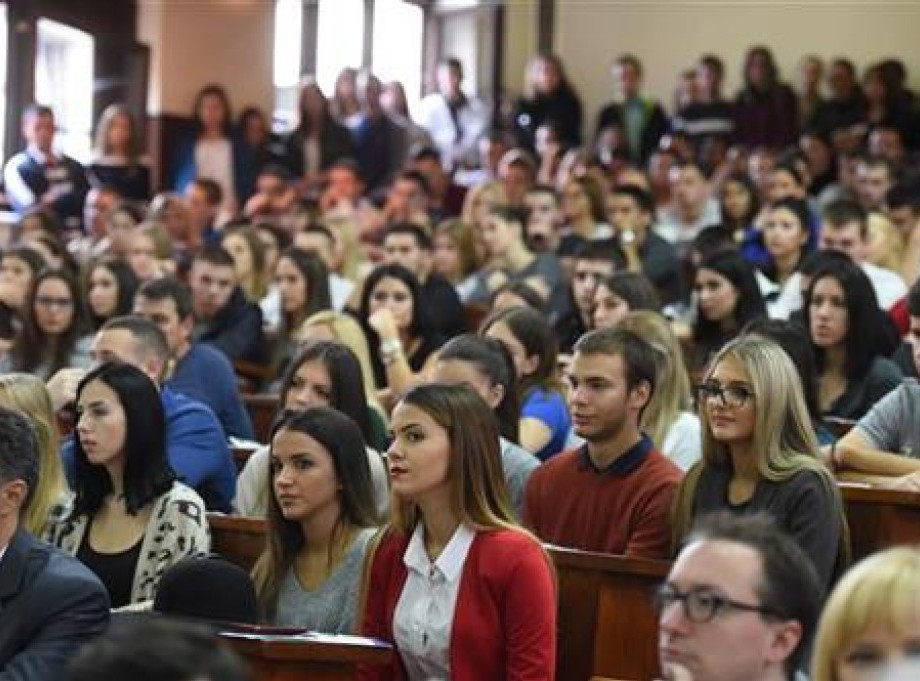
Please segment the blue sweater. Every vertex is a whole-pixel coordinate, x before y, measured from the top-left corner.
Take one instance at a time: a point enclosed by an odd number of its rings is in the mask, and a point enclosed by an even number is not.
[[[171,376],[165,385],[175,391],[207,405],[215,413],[227,435],[252,440],[254,436],[251,420],[237,389],[236,378],[231,364],[223,353],[208,344],[194,343],[183,358],[177,363]]]
[[[164,386],[160,392],[167,423],[167,452],[170,464],[180,480],[197,491],[204,501],[208,510],[230,512],[232,498],[235,490],[236,468],[221,427],[214,413],[205,405],[178,393]],[[74,440],[72,435],[64,441],[61,448],[61,454],[67,476],[72,486],[74,478]]]

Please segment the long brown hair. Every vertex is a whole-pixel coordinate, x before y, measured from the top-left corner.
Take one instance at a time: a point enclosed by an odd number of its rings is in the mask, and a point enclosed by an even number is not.
[[[422,410],[447,432],[450,449],[448,472],[452,509],[461,522],[478,529],[519,529],[513,515],[502,467],[497,420],[486,402],[470,388],[458,385],[424,384],[411,389],[401,400],[402,404],[416,407]],[[409,534],[420,519],[420,510],[414,502],[401,498],[394,493],[390,526]]]
[[[376,526],[379,522],[374,499],[374,492],[363,438],[357,425],[349,417],[330,407],[317,407],[304,410],[285,412],[273,428],[271,446],[273,451],[275,438],[283,431],[302,433],[314,439],[327,450],[332,459],[339,486],[340,514],[333,536],[328,557],[329,567],[340,561],[347,547],[345,543],[356,529]],[[270,456],[266,464],[269,468],[267,518],[268,522],[267,545],[252,571],[252,575],[263,616],[268,620],[274,615],[281,583],[299,553],[310,539],[304,535],[300,523],[285,519],[274,493],[274,473]]]

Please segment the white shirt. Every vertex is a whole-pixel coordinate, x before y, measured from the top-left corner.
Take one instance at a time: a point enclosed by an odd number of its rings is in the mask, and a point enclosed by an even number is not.
[[[451,678],[449,659],[450,639],[463,567],[476,533],[461,523],[436,561],[432,563],[425,550],[423,525],[418,523],[402,558],[408,569],[408,576],[395,610],[393,619],[394,639],[404,663],[410,681],[447,681]]]
[[[195,153],[196,177],[211,179],[219,184],[223,193],[223,204],[224,210],[230,210],[237,198],[235,194],[233,159],[231,142],[227,139],[203,139],[196,142]]]
[[[701,457],[701,424],[697,414],[682,410],[665,435],[661,448],[662,453],[685,472],[695,464]]]
[[[875,291],[879,307],[886,312],[899,300],[907,294],[907,286],[901,276],[895,272],[865,261],[861,266],[863,270],[870,280]]]
[[[332,271],[328,276],[328,283],[331,306],[336,311],[343,311],[355,285],[352,281]]]
[[[654,229],[659,235],[678,249],[679,253],[683,255],[689,250],[690,244],[703,228],[721,223],[721,214],[718,202],[713,198],[708,198],[700,215],[694,223],[686,223],[681,220],[669,205],[659,209],[657,221]]]
[[[489,108],[478,98],[467,96],[465,104],[457,111],[461,133],[459,140],[448,102],[442,94],[436,93],[427,96],[422,100],[418,117],[419,124],[428,131],[441,154],[442,162],[446,170],[450,171],[460,164],[475,166],[479,164],[478,142],[486,134],[490,120]]]

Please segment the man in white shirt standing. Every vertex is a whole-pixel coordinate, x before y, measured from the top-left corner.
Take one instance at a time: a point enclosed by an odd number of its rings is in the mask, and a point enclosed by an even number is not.
[[[68,663],[83,644],[105,630],[109,619],[109,599],[105,588],[94,574],[79,561],[34,538],[20,523],[38,484],[39,472],[39,450],[35,433],[23,415],[0,407],[0,614],[0,681],[56,679],[62,676]]]
[[[868,218],[866,211],[856,202],[844,199],[829,204],[823,212],[819,246],[823,250],[837,250],[845,253],[861,267],[873,285],[880,308],[886,311],[907,294],[907,285],[899,274],[892,270],[880,267],[867,261],[869,249]]]
[[[490,114],[488,107],[478,98],[466,95],[461,88],[463,77],[462,65],[457,58],[448,58],[440,63],[437,73],[438,92],[425,97],[421,103],[419,122],[429,133],[440,152],[444,168],[450,172],[461,166],[475,167],[479,160],[478,143],[488,129]]]

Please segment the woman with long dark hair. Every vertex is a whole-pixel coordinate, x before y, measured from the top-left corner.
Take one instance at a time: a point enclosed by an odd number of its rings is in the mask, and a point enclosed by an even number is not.
[[[316,187],[325,171],[339,159],[354,157],[354,148],[349,130],[332,115],[329,102],[316,82],[311,76],[301,82],[298,100],[298,115],[297,126],[287,139],[285,144],[286,164],[294,176],[302,180],[305,188]]]
[[[168,462],[166,450],[166,421],[158,388],[144,372],[130,365],[108,362],[89,372],[77,387],[76,403],[78,416],[74,446],[74,502],[70,513],[51,530],[51,542],[84,562],[107,587],[113,608],[151,602],[163,573],[183,557],[208,552],[210,544],[205,505],[195,491],[179,482]]]
[[[343,343],[327,340],[308,341],[290,363],[285,371],[279,395],[280,415],[286,411],[320,407],[330,407],[343,413],[354,421],[368,446],[366,452],[377,512],[381,517],[385,516],[389,502],[389,488],[383,461],[373,446],[383,447],[386,443],[378,443],[373,421],[375,417],[364,393],[361,366],[355,354]],[[265,447],[253,452],[239,476],[234,504],[238,512],[247,516],[264,517],[269,505],[268,463],[269,449]]]
[[[45,270],[35,278],[28,298],[29,304],[25,312],[23,328],[15,339],[8,358],[4,358],[2,369],[32,373],[46,380],[60,369],[72,367],[87,368],[91,362],[89,354],[91,339],[87,334],[88,328],[84,307],[78,284],[71,276],[63,271]]]
[[[251,154],[233,129],[232,111],[227,93],[223,85],[209,84],[200,89],[195,98],[193,109],[194,127],[193,134],[178,151],[178,161],[172,173],[170,188],[182,193],[190,182],[199,177],[212,179],[220,185],[223,195],[222,210],[226,216],[233,216],[251,195],[254,187],[254,177]]]
[[[725,343],[734,338],[749,321],[766,315],[766,308],[753,267],[735,251],[718,251],[703,259],[696,272],[695,289],[697,296],[696,322],[693,327],[693,349],[690,370],[692,376],[702,371],[710,359]]]
[[[138,279],[130,265],[123,260],[111,258],[104,258],[93,263],[87,270],[84,284],[89,317],[92,328],[97,331],[108,319],[132,313],[135,293],[138,287]]]
[[[438,383],[466,385],[478,393],[492,409],[498,421],[501,435],[501,453],[504,476],[515,515],[520,519],[523,508],[524,489],[530,475],[540,462],[536,457],[518,445],[520,405],[513,362],[507,349],[500,341],[471,334],[465,334],[452,339],[440,349],[431,380]]]
[[[795,142],[798,130],[797,98],[793,90],[786,84],[780,81],[778,68],[771,51],[763,45],[751,47],[745,58],[743,70],[744,84],[735,101],[735,141],[751,148],[760,146],[775,149],[783,148]]]
[[[520,444],[543,461],[562,451],[571,428],[571,421],[557,376],[558,347],[554,332],[544,315],[529,307],[516,307],[499,311],[491,315],[480,328],[480,335],[495,339],[503,343],[512,357],[519,384],[519,395],[522,405],[520,425]]]
[[[295,626],[326,633],[352,633],[358,615],[356,611],[364,561],[378,522],[370,473],[359,427],[347,416],[329,406],[284,412],[273,430],[268,467],[268,528],[266,549],[252,571],[263,619],[274,625]]]
[[[803,315],[816,353],[819,381],[819,406],[824,415],[858,420],[879,400],[901,383],[902,375],[896,364],[882,355],[880,343],[884,321],[871,282],[859,266],[849,261],[839,259],[830,261],[813,275],[806,296]]]
[[[376,267],[365,281],[361,300],[359,316],[364,326],[370,348],[375,381],[379,389],[389,388],[395,395],[420,381],[428,361],[440,344],[441,339],[434,332],[425,307],[422,303],[419,282],[409,270],[396,263]]]

